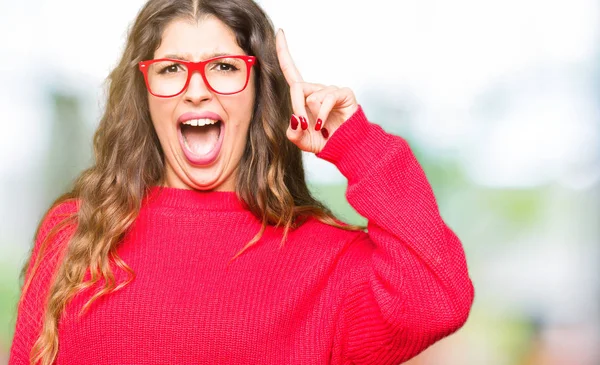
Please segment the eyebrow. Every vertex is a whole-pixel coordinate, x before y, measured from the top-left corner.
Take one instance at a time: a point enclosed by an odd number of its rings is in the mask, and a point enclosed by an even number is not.
[[[159,58],[170,58],[180,60],[188,61],[192,57],[188,57],[190,56],[186,54],[185,55],[175,54],[168,54],[161,57]],[[203,59],[207,59],[215,57],[224,56],[228,56],[233,55],[232,53],[220,52],[212,52],[214,53],[206,54],[204,55]]]

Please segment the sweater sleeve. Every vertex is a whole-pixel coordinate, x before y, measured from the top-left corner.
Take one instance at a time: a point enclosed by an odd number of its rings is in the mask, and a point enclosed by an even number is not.
[[[14,335],[12,343],[8,365],[30,365],[29,355],[42,327],[43,314],[46,308],[47,296],[51,282],[68,241],[74,231],[74,224],[59,225],[61,221],[76,212],[76,202],[64,202],[50,210],[42,222],[31,251],[31,255],[24,282],[25,284],[32,274],[32,270],[41,248],[44,240],[48,237],[48,241],[42,253],[42,259],[36,271],[29,287],[21,296],[19,302]]]
[[[345,296],[340,320],[342,332],[340,344],[344,358],[355,364],[397,364],[415,356],[435,342],[459,329],[467,320],[474,297],[474,289],[468,273],[464,251],[461,242],[441,217],[431,186],[408,144],[403,138],[387,133],[379,126],[369,122],[360,105],[358,110],[332,135],[322,151],[316,155],[334,164],[348,180],[347,200],[367,221],[368,234],[361,231],[355,243],[364,259],[349,276],[350,284]]]

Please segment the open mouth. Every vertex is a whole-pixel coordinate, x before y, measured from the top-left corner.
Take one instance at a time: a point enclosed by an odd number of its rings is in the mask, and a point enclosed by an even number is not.
[[[193,119],[180,124],[180,128],[179,139],[185,154],[189,161],[194,164],[199,165],[209,164],[215,160],[219,153],[223,139],[224,129],[223,122],[209,119]]]

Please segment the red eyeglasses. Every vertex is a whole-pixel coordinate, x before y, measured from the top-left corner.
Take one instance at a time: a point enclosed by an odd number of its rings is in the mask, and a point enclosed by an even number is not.
[[[256,62],[256,57],[244,55],[228,55],[216,57],[199,62],[195,62],[166,58],[143,61],[139,62],[139,69],[143,73],[147,88],[152,95],[159,97],[173,97],[179,95],[188,87],[192,73],[199,71],[204,81],[210,90],[218,94],[227,95],[238,93],[244,90],[248,84],[251,68]]]

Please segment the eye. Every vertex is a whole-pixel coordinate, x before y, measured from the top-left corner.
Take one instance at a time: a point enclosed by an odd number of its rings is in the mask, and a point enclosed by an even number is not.
[[[214,69],[217,71],[230,72],[239,70],[237,67],[231,64],[224,62],[219,62],[214,65]]]
[[[180,63],[173,63],[165,66],[163,66],[161,67],[159,73],[162,74],[171,73],[175,73],[183,69]]]

